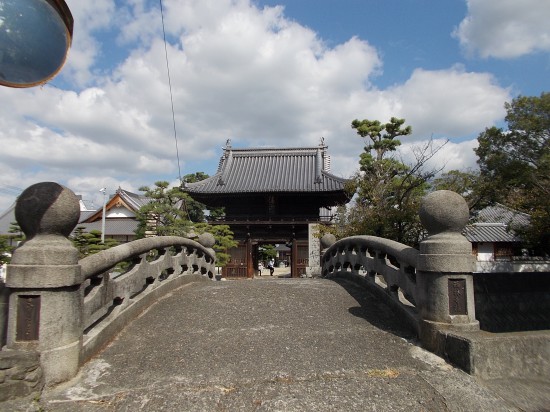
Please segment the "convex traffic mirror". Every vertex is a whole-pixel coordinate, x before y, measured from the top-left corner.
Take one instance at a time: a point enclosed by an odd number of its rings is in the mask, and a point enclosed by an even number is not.
[[[71,44],[73,28],[73,18],[69,9],[64,0],[0,0],[0,85],[12,87],[31,87],[44,83],[56,75],[63,65],[69,48]]]

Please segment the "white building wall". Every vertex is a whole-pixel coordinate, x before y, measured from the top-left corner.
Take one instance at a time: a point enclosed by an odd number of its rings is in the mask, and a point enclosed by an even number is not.
[[[131,212],[131,211],[124,207],[116,207],[112,208],[106,212],[106,218],[131,218],[135,217],[135,213]]]
[[[492,243],[478,243],[477,256],[477,260],[480,261],[493,261],[494,259],[494,244]]]

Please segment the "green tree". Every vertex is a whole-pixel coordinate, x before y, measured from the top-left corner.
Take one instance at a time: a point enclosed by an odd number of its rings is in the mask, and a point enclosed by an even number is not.
[[[470,210],[477,210],[482,202],[480,195],[481,187],[482,183],[479,171],[468,171],[452,170],[442,174],[433,180],[431,185],[433,190],[451,190],[463,196],[467,202]]]
[[[0,235],[0,265],[2,265],[6,263],[10,263],[11,254],[13,250],[13,249],[9,244],[8,237],[4,235]]]
[[[261,261],[267,261],[271,259],[275,259],[277,255],[276,247],[272,244],[262,244],[258,249],[258,259]]]
[[[194,225],[195,234],[201,234],[207,232],[211,233],[217,241],[213,248],[216,253],[216,265],[222,267],[226,266],[230,259],[230,255],[228,250],[238,245],[238,242],[234,240],[233,233],[228,225],[210,225],[206,223],[199,223]]]
[[[550,253],[550,203],[547,199],[550,195],[550,147],[549,143],[550,129],[550,93],[542,93],[540,97],[532,97],[520,96],[505,104],[507,114],[505,118],[508,126],[507,130],[494,127],[488,128],[478,136],[478,147],[475,151],[478,157],[478,162],[482,183],[479,193],[486,203],[499,202],[520,211],[531,215],[531,226],[523,235],[539,253]]]
[[[193,183],[201,181],[206,179],[210,176],[209,175],[203,172],[197,172],[189,174],[188,174],[183,177],[183,181],[186,183]]]
[[[367,138],[371,139],[367,143],[361,156],[361,160],[373,157],[371,152],[374,151],[376,154],[375,160],[379,161],[383,159],[387,152],[395,151],[401,143],[396,137],[409,135],[413,132],[411,126],[402,127],[406,120],[392,117],[389,123],[383,124],[376,120],[371,120],[365,119],[360,121],[356,119],[352,121],[352,128],[356,129],[358,135],[365,139]]]
[[[13,241],[18,242],[25,240],[25,236],[21,228],[17,222],[11,222],[9,227],[8,229],[8,233],[9,233],[16,236],[12,236]]]
[[[200,222],[205,220],[210,221],[218,221],[224,217],[225,213],[224,208],[208,208],[204,204],[193,199],[190,195],[187,204],[187,208],[190,219],[194,222]],[[183,184],[184,186],[189,183],[195,183],[206,179],[210,176],[203,172],[196,172],[192,174],[188,174],[183,177]],[[208,209],[209,213],[206,217],[204,211]]]
[[[165,236],[169,235],[178,236],[187,236],[191,228],[191,223],[188,212],[186,208],[186,202],[190,199],[189,195],[184,192],[178,187],[169,188],[169,183],[165,181],[157,181],[153,189],[146,186],[141,187],[139,190],[144,192],[145,196],[150,199],[150,202],[143,206],[136,214],[138,221],[138,228],[136,232],[138,238],[142,238],[146,236]]]
[[[7,232],[11,235],[0,235],[0,265],[6,263],[10,263],[11,255],[16,247],[17,246],[12,246],[13,244],[17,245],[17,244],[25,239],[25,236],[17,222],[11,222]]]
[[[440,148],[434,148],[431,139],[427,144],[414,148],[413,153],[415,159],[412,164],[407,164],[393,155],[401,142],[396,137],[409,135],[413,132],[410,126],[404,126],[405,120],[392,117],[389,123],[383,124],[375,120],[354,120],[351,127],[357,130],[357,134],[365,139],[366,144],[359,160],[359,170],[353,178],[356,195],[353,204],[347,208],[340,208],[333,232],[338,237],[363,234],[388,238],[405,244],[416,245],[425,234],[419,220],[418,211],[420,201],[429,187],[428,182],[439,171],[435,170],[425,171],[426,163]]]
[[[89,255],[94,254],[112,247],[118,245],[118,241],[106,237],[103,243],[101,241],[101,231],[97,230],[93,230],[89,232],[85,232],[85,228],[82,226],[78,226],[71,237],[74,246],[78,249],[80,258],[83,258]]]
[[[233,239],[233,235],[228,225],[210,225],[204,221],[204,204],[195,201],[179,187],[169,188],[169,182],[161,181],[156,183],[153,189],[146,186],[140,188],[151,201],[145,205],[137,212],[138,226],[136,233],[139,239],[146,236],[178,236],[187,237],[190,233],[200,234],[204,232],[211,232],[216,240],[214,249],[217,253],[217,266],[225,266],[229,259],[228,250],[238,244]],[[202,180],[205,174],[199,172],[185,177],[191,181],[196,178]],[[193,222],[189,216],[194,216],[197,220]],[[188,213],[193,209],[196,213]]]
[[[188,215],[187,217],[193,222],[204,222],[206,218],[204,211],[207,209],[205,205],[195,200],[188,194],[186,194],[182,201],[183,206]],[[184,186],[188,183],[194,183],[205,179],[209,177],[208,175],[203,172],[196,172],[194,173],[185,175],[182,180],[182,185]]]

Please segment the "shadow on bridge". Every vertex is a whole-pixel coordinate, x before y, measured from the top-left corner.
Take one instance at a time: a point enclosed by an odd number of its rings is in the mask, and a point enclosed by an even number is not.
[[[408,341],[412,334],[403,322],[393,316],[385,303],[360,287],[344,280],[310,279],[276,279],[268,282],[250,281],[200,282],[181,287],[157,302],[123,330],[110,345],[84,366],[79,376],[68,384],[43,394],[40,404],[47,411],[96,411],[98,406],[112,410],[158,411],[163,410],[281,410],[290,411],[313,410],[457,410],[492,409],[507,410],[508,406],[472,378]]]
[[[407,340],[415,341],[417,337],[416,331],[408,321],[402,317],[400,312],[393,311],[385,302],[382,304],[372,291],[366,288],[362,288],[353,283],[348,280],[340,278],[333,278],[332,280],[341,286],[356,300],[359,305],[348,309],[351,314],[363,319],[375,327]]]

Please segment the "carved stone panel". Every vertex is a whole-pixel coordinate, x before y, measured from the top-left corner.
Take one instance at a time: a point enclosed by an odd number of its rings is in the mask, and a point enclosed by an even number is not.
[[[16,341],[33,341],[39,339],[39,331],[40,309],[41,297],[38,295],[18,295],[17,312],[16,335]]]
[[[466,283],[466,279],[449,279],[448,282],[449,309],[449,315],[467,315]]]

